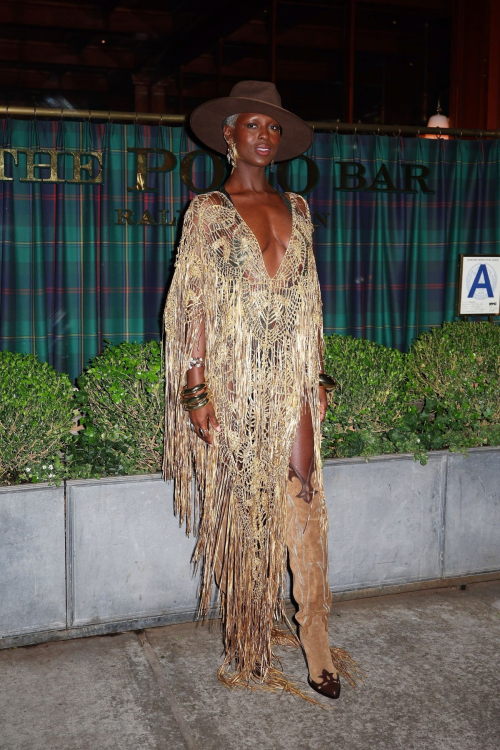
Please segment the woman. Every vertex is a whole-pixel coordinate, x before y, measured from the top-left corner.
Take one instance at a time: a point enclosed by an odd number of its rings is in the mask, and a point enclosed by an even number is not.
[[[303,153],[311,145],[311,130],[301,119],[281,107],[281,100],[273,83],[243,81],[233,87],[230,96],[200,105],[190,118],[193,131],[208,147],[226,153],[233,170],[223,189],[195,197],[187,210],[174,276],[165,307],[166,409],[165,478],[175,478],[175,509],[190,531],[195,526],[199,535],[193,559],[202,563],[200,614],[205,616],[210,606],[214,575],[218,586],[226,656],[218,674],[223,684],[286,690],[306,696],[282,674],[271,646],[297,641],[296,637],[272,626],[275,617],[288,624],[283,603],[288,548],[301,644],[307,659],[310,687],[333,699],[340,693],[339,671],[353,684],[345,664],[354,665],[344,650],[328,648],[328,621],[331,599],[327,571],[327,521],[321,473],[320,424],[326,415],[328,376],[322,375],[322,306],[311,240],[313,231],[307,201],[293,193],[279,194],[266,180],[265,167]],[[193,518],[191,499],[193,462],[195,467],[196,487]]]

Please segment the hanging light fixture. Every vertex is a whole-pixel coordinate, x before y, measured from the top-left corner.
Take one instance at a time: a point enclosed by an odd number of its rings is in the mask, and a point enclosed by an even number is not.
[[[432,115],[428,120],[427,127],[439,128],[444,129],[449,128],[450,126],[449,118],[442,114],[442,110],[440,104],[440,100],[438,100],[436,114]],[[447,140],[449,139],[449,135],[425,134],[423,137],[427,139],[434,139],[441,138]]]

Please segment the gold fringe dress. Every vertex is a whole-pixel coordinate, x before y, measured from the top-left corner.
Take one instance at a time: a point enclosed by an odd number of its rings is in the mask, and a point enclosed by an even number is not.
[[[307,202],[297,194],[287,193],[292,215],[292,229],[289,245],[276,275],[269,276],[257,239],[225,193],[216,191],[194,197],[186,213],[175,269],[164,312],[166,388],[164,478],[175,480],[175,512],[186,525],[186,534],[197,533],[197,542],[193,556],[195,569],[201,564],[198,617],[206,617],[210,607],[217,561],[223,559],[225,585],[219,595],[225,654],[218,678],[228,686],[257,684],[270,690],[284,688],[284,682],[271,646],[278,641],[272,618],[287,622],[284,608],[287,550],[285,541],[287,504],[286,492],[289,458],[303,408],[308,402],[313,420],[315,465],[321,466],[318,374],[322,341],[322,302],[312,244],[312,225]],[[221,432],[211,430],[213,449],[189,429],[189,414],[181,407],[180,396],[192,352],[203,325],[205,336],[205,376]],[[321,471],[318,472],[322,527],[326,532],[327,522]]]

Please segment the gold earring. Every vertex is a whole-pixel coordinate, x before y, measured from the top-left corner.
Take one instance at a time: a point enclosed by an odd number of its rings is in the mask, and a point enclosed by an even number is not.
[[[236,166],[236,164],[238,156],[236,148],[234,141],[228,144],[227,154],[227,158],[229,163],[233,168],[233,170]]]

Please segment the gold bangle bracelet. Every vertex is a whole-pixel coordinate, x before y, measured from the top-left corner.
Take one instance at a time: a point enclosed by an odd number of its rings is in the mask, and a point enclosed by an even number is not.
[[[202,390],[202,389],[207,387],[207,383],[198,383],[198,385],[195,385],[191,388],[183,388],[181,391],[181,398],[184,398],[186,396],[194,396],[195,393],[197,393]]]
[[[325,373],[320,373],[319,378],[319,383],[320,387],[324,387],[327,392],[334,390],[336,386],[336,383],[333,378]]]
[[[197,404],[206,398],[208,398],[208,394],[203,393],[199,396],[189,399],[182,401],[183,404],[188,406]]]
[[[191,411],[199,409],[206,405],[206,404],[210,402],[210,398],[206,398],[200,403],[196,405],[192,406],[186,405],[188,404],[183,404],[183,408],[187,411]]]
[[[195,398],[199,398],[204,396],[206,392],[206,388],[193,394],[182,394],[181,399],[182,401],[186,401]]]

